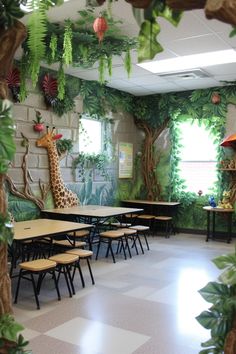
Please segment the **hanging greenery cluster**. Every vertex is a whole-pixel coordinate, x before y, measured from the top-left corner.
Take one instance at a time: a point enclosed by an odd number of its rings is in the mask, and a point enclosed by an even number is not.
[[[78,156],[72,160],[72,172],[74,177],[76,177],[75,174],[76,174],[76,170],[78,170],[78,175],[82,182],[85,182],[87,176],[86,175],[86,171],[90,172],[89,173],[89,177],[91,178],[92,176],[92,172],[94,168],[98,169],[103,177],[107,180],[109,179],[109,175],[107,171],[107,165],[110,161],[109,157],[105,152],[103,153],[95,154],[91,154],[80,152]]]
[[[115,54],[120,56],[125,52],[124,65],[129,75],[131,68],[131,63],[130,50],[138,45],[136,39],[122,35],[118,26],[122,22],[111,19],[105,11],[102,15],[106,18],[108,25],[108,29],[102,42],[99,44],[93,29],[93,23],[95,19],[94,11],[91,7],[87,10],[79,11],[79,18],[77,21],[65,20],[64,23],[53,23],[47,22],[46,13],[46,8],[41,0],[33,0],[34,12],[28,25],[29,33],[28,39],[23,46],[24,54],[23,58],[25,71],[27,71],[28,75],[32,78],[34,85],[37,83],[40,66],[40,62],[45,62],[49,65],[53,63],[59,63],[59,69],[57,77],[58,81],[58,99],[63,100],[65,96],[65,81],[64,66],[71,65],[75,67],[90,68],[97,62],[99,63],[98,69],[100,78],[100,82],[104,83],[105,79],[106,68],[108,70],[108,74],[111,75],[112,62],[112,58]]]

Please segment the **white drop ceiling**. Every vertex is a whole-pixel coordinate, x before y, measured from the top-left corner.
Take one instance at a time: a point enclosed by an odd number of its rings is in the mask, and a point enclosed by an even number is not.
[[[216,20],[206,20],[203,9],[185,12],[179,26],[175,27],[166,20],[162,18],[158,20],[161,27],[161,31],[159,35],[159,41],[164,48],[164,51],[156,56],[155,60],[167,59],[186,55],[217,51],[228,49],[236,49],[236,36],[231,38],[229,36],[232,26]],[[106,76],[107,86],[139,96],[160,93],[172,92],[213,87],[223,85],[222,81],[232,81],[236,80],[236,63],[224,64],[212,66],[205,66],[200,68],[207,74],[207,77],[183,78],[176,76],[164,77],[157,74],[153,74],[146,70],[137,66],[137,52],[132,52],[132,72],[129,79],[123,65],[123,57],[114,57],[113,63],[112,77]],[[114,17],[123,21],[122,28],[122,32],[127,35],[134,36],[138,36],[139,28],[132,14],[132,7],[123,0],[119,0],[112,3],[112,12]],[[70,0],[59,7],[53,8],[48,13],[50,20],[58,21],[69,18],[73,19],[78,18],[77,11],[85,7],[86,0]],[[88,80],[98,80],[98,72],[96,64],[94,68],[87,70],[79,68],[67,68],[66,72],[75,76]],[[97,13],[107,7],[104,5],[96,9]],[[174,67],[172,71],[176,71]]]

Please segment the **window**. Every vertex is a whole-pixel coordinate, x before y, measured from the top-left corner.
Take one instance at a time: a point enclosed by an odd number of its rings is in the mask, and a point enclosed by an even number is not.
[[[102,125],[101,121],[90,119],[85,118],[81,118],[80,122],[79,137],[79,151],[82,152],[89,154],[100,154],[102,151]]]
[[[210,189],[214,188],[214,184],[217,180],[217,173],[216,169],[217,157],[217,147],[211,134],[205,127],[204,122],[200,127],[198,121],[187,120],[189,121],[182,122],[179,126],[181,134],[181,140],[180,142],[182,146],[180,153],[180,160],[179,164],[180,172],[180,177],[185,180],[186,190],[192,192],[198,193],[199,189],[204,193],[202,194],[210,193]]]

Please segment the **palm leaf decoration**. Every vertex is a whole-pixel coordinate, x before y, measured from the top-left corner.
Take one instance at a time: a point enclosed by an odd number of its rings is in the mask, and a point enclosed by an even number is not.
[[[39,0],[31,0],[29,6],[33,11],[33,12],[29,19],[28,24],[28,37],[27,44],[29,52],[30,60],[30,66],[29,70],[33,85],[35,87],[37,82],[40,68],[40,63],[44,58],[46,45],[44,40],[46,35],[47,28],[47,24],[46,9],[45,3]]]

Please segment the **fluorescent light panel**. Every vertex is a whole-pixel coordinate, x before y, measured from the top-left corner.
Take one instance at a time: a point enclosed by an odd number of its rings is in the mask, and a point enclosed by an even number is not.
[[[153,73],[159,73],[178,72],[178,71],[210,66],[222,64],[232,63],[236,62],[236,51],[232,49],[228,49],[230,50],[226,50],[204,53],[198,54],[178,57],[169,59],[161,60],[156,60],[154,61],[141,63],[137,65]]]

